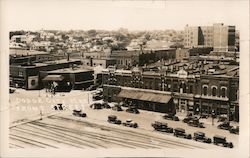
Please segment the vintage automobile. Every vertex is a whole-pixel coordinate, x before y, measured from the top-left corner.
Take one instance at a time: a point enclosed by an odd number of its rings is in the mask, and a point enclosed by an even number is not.
[[[233,143],[231,142],[227,142],[226,137],[221,136],[217,135],[216,134],[213,138],[213,142],[216,146],[217,145],[221,144],[225,147],[233,148]]]
[[[232,126],[230,126],[230,122],[228,121],[224,121],[224,122],[218,125],[217,128],[225,130],[228,130],[232,128]]]
[[[169,133],[173,133],[173,128],[172,127],[168,127],[168,124],[166,123],[164,123],[156,121],[150,125],[157,131]]]
[[[115,104],[112,108],[112,110],[117,111],[123,111],[123,109],[117,104]]]
[[[206,143],[211,143],[212,142],[211,138],[207,138],[205,135],[205,133],[201,132],[195,132],[193,138],[195,141],[198,141]]]
[[[98,103],[94,103],[90,105],[90,108],[95,109],[102,109],[102,104],[97,102]]]
[[[235,134],[239,134],[239,126],[235,127],[231,127],[229,130],[229,132]]]
[[[105,102],[102,104],[102,108],[109,109],[111,108],[110,104],[106,102]]]
[[[108,120],[107,120],[109,123],[116,124],[120,125],[122,123],[121,120],[117,119],[117,116],[115,115],[109,115],[108,118]]]
[[[137,114],[139,114],[140,113],[138,109],[134,107],[133,107],[126,109],[126,112]]]
[[[13,93],[17,90],[16,89],[12,88],[9,88],[9,93]]]
[[[210,116],[207,114],[200,114],[200,118],[205,119],[206,119]]]
[[[67,108],[60,103],[58,103],[58,104],[53,106],[53,109],[56,110],[65,110]]]
[[[103,95],[98,94],[94,94],[92,97],[93,100],[99,100],[103,99]]]
[[[191,134],[186,134],[185,129],[181,128],[175,128],[174,131],[174,136],[183,138],[188,139],[192,139],[192,138]]]
[[[188,123],[190,120],[199,119],[195,116],[187,116],[189,117],[185,117],[182,121],[185,123]]]
[[[137,122],[136,124],[132,119],[127,119],[126,121],[121,124],[128,127],[130,127],[137,128],[138,126]]]
[[[174,115],[176,114],[168,113],[162,116],[164,120],[165,119],[170,120],[179,121],[179,118],[176,116]]]
[[[83,110],[73,110],[73,115],[75,116],[82,117],[86,117],[88,115],[85,113],[81,111]]]
[[[193,119],[189,120],[187,124],[190,126],[202,128],[205,128],[204,123],[200,122],[199,123],[199,119]]]

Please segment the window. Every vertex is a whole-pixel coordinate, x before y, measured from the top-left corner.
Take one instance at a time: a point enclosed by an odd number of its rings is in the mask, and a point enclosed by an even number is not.
[[[189,92],[192,93],[193,93],[193,85],[190,85],[189,88]]]
[[[203,86],[203,94],[205,95],[209,95],[207,94],[208,88],[205,84],[205,86]]]
[[[19,71],[18,74],[18,76],[23,76],[23,72],[21,71]]]
[[[221,87],[221,95],[222,97],[226,97],[226,87]]]
[[[36,83],[36,81],[35,80],[31,80],[31,84],[33,87]]]
[[[217,94],[217,88],[216,87],[212,87],[212,96],[216,96]]]

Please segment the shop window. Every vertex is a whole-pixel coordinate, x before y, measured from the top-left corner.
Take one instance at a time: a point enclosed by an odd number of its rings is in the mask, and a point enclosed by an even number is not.
[[[212,96],[216,96],[217,94],[217,88],[216,87],[212,87]]]
[[[208,87],[207,86],[203,86],[203,95],[208,95]]]
[[[221,90],[221,95],[222,97],[226,97],[226,87],[222,87]]]

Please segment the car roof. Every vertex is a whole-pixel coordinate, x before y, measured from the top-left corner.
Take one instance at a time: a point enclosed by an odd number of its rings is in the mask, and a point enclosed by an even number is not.
[[[164,122],[156,121],[155,122],[157,124],[167,125],[165,126],[169,125],[168,124]]]
[[[110,115],[107,117],[118,117],[115,115]]]
[[[195,134],[205,135],[205,133],[203,132],[198,131],[194,133],[197,133]]]
[[[218,135],[214,135],[214,139],[216,137],[217,138],[226,139],[226,137]]]
[[[185,132],[185,129],[181,128],[175,128],[175,130]]]

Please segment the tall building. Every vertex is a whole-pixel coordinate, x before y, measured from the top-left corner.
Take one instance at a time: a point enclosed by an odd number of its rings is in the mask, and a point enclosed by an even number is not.
[[[228,51],[234,51],[235,49],[235,26],[225,26],[222,24],[214,24],[213,26],[214,42],[213,46],[215,51],[223,52]]]
[[[188,26],[188,24],[185,28],[184,41],[184,45],[186,48],[199,47],[213,47],[214,51],[225,52],[230,51],[234,51],[235,47],[235,26],[228,26],[224,25],[221,23],[217,23],[212,26]]]

